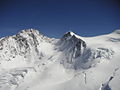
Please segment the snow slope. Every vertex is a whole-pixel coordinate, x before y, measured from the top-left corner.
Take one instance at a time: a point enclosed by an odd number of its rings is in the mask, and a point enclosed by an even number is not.
[[[36,30],[32,29],[26,29],[28,30],[23,30],[16,35],[1,38],[0,41],[0,90],[120,90],[120,56],[119,58],[120,52],[120,30],[117,30],[109,34],[93,37],[82,37],[72,32],[68,32],[64,34],[62,38],[58,39],[53,38],[49,38],[45,36],[41,33]]]

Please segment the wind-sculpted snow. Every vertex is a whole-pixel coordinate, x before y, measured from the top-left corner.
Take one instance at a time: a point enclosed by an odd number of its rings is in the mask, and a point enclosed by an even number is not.
[[[35,67],[26,67],[24,68],[16,68],[12,69],[9,71],[3,71],[5,72],[1,73],[0,78],[0,88],[4,90],[12,90],[20,86],[18,85],[23,82],[25,82],[23,81],[27,78],[26,77],[30,76],[28,75],[36,72],[34,68]]]
[[[16,35],[1,38],[0,41],[0,90],[119,90],[120,88],[119,84],[117,83],[120,83],[119,77],[120,78],[119,72],[120,64],[119,58],[120,48],[119,38],[120,38],[119,30],[117,30],[112,33],[107,35],[103,35],[95,37],[83,37],[79,36],[72,32],[67,32],[67,33],[63,35],[63,37],[59,39],[49,38],[45,36],[37,30],[31,29],[26,29],[28,30],[23,30]]]
[[[79,62],[79,59],[77,63],[83,64],[78,66],[85,68],[89,68],[93,66],[94,66],[102,60],[100,59],[105,59],[109,60],[113,57],[114,53],[115,52],[111,49],[105,48],[97,48],[93,49],[89,48],[85,50],[80,59],[81,59],[81,62]]]

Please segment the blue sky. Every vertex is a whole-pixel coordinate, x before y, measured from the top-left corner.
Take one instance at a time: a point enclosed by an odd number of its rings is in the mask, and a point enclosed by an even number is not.
[[[64,33],[70,30],[82,36],[94,36],[109,33],[116,29],[120,29],[120,1],[118,0],[0,0],[0,37],[11,35],[15,34],[21,30],[24,29],[32,28],[37,29],[41,32],[50,37],[60,38]]]

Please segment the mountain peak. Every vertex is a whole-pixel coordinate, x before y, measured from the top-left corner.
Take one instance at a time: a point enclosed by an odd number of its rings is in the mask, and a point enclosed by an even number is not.
[[[33,29],[27,29],[20,31],[19,34],[34,34],[39,35],[41,33],[37,30]]]
[[[71,36],[75,35],[75,33],[71,31],[67,32],[64,34],[67,35]]]
[[[19,35],[23,37],[24,37],[28,38],[29,36],[32,37],[43,36],[41,37],[45,36],[37,30],[33,29],[26,29],[21,31],[17,34]]]
[[[76,35],[74,32],[70,31],[68,32],[66,32],[63,36],[63,38],[68,38],[72,37]]]

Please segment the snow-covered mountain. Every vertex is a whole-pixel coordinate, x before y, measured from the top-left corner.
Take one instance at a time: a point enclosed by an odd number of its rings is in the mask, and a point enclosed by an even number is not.
[[[0,41],[0,90],[120,90],[120,56],[120,30],[117,30],[109,34],[93,37],[82,37],[72,32],[68,32],[64,34],[62,38],[59,39],[49,38],[45,36],[41,33],[39,33],[39,31],[32,29],[26,29],[28,30],[23,30],[16,35],[1,38]]]

